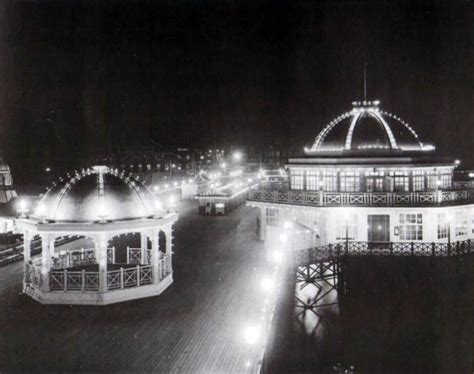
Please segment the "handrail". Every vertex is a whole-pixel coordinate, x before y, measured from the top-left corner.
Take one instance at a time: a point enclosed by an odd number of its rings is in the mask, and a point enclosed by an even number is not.
[[[445,243],[429,242],[368,242],[352,241],[335,243],[322,246],[296,250],[293,253],[293,262],[297,265],[326,261],[346,256],[362,256],[366,255],[375,256],[402,256],[449,257],[466,255],[474,252],[474,244],[469,238],[468,240]]]
[[[474,190],[469,189],[463,190],[458,190],[406,192],[338,192],[316,191],[272,190],[258,188],[249,190],[247,198],[250,201],[315,206],[395,206],[418,205],[439,205],[443,203],[454,202],[474,201]]]

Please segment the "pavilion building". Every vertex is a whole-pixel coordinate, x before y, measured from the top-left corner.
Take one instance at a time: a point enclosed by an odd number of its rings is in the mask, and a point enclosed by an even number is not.
[[[47,191],[29,217],[26,212],[16,221],[24,236],[24,256],[25,270],[22,291],[43,304],[78,304],[101,305],[158,295],[173,283],[172,260],[172,227],[178,217],[177,213],[167,213],[153,195],[143,184],[119,171],[103,166],[95,166],[62,180]],[[38,258],[31,258],[31,244],[33,240],[41,240],[42,252]],[[134,245],[129,241],[135,239]]]
[[[470,182],[456,183],[452,178],[459,161],[440,157],[436,154],[434,146],[423,143],[413,128],[399,117],[381,109],[379,101],[354,102],[351,110],[342,114],[326,125],[316,138],[311,148],[306,148],[303,156],[289,159],[287,166],[288,178],[282,181],[262,183],[250,191],[247,204],[259,209],[259,235],[269,249],[277,244],[281,235],[281,225],[294,226],[291,244],[295,250],[346,241],[371,242],[442,242],[467,240],[474,236],[474,214],[473,195]]]

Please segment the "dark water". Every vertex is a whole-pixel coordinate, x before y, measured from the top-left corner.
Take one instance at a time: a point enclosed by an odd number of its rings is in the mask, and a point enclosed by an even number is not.
[[[375,258],[361,257],[345,259],[339,262],[340,273],[337,278],[337,286],[321,303],[335,301],[334,305],[310,308],[304,312],[305,322],[295,324],[294,278],[288,279],[285,298],[280,304],[264,365],[266,373],[308,372],[336,372],[333,367],[339,363],[344,367],[354,366],[357,373],[474,373],[474,258],[453,259],[439,258]],[[331,289],[329,284],[323,282],[322,292]]]

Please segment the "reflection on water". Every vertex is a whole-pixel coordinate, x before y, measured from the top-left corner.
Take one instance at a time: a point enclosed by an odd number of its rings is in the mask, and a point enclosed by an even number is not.
[[[349,258],[330,263],[301,268],[293,282],[293,287],[288,286],[286,298],[291,298],[291,288],[294,293],[294,303],[280,308],[275,335],[268,351],[265,364],[265,372],[335,372],[333,367],[340,363],[344,367],[355,366],[357,372],[393,373],[406,372],[472,373],[474,352],[474,258],[453,259],[439,258],[365,258]]]

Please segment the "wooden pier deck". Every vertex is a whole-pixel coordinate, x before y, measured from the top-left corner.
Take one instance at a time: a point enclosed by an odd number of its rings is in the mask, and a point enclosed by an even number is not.
[[[198,217],[195,201],[180,205],[181,216],[174,233],[175,240],[174,255],[175,283],[165,293],[157,297],[103,307],[44,306],[20,294],[23,262],[12,264],[0,269],[0,324],[2,331],[0,342],[0,371],[67,371],[108,372],[125,371],[175,373],[244,373],[256,368],[257,363],[242,338],[242,332],[246,323],[259,312],[259,294],[255,291],[259,264],[263,263],[263,247],[255,238],[255,213],[250,207],[241,207],[226,217]],[[248,368],[246,364],[250,358],[252,365]]]

